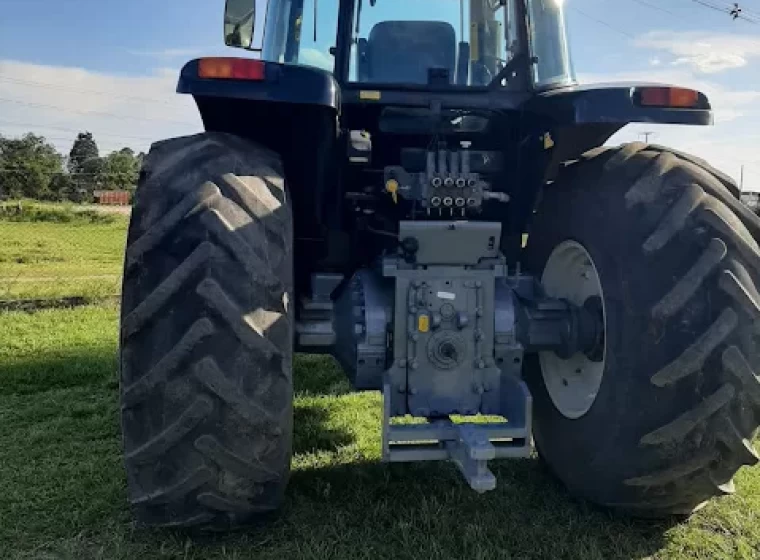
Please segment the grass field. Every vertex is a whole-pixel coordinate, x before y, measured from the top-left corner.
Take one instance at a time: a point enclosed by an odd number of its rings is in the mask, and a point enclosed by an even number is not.
[[[134,525],[126,502],[118,420],[117,345],[118,307],[104,303],[67,309],[51,309],[34,312],[0,311],[0,559],[283,559],[564,559],[760,559],[760,469],[742,471],[737,479],[738,494],[715,502],[686,522],[646,522],[616,518],[572,500],[535,459],[494,464],[500,488],[481,497],[466,488],[451,464],[389,465],[380,464],[380,399],[377,393],[353,394],[331,360],[307,356],[297,357],[293,475],[284,513],[267,525],[219,537],[192,538],[180,533],[144,529]],[[0,223],[0,277],[9,266],[26,279],[69,274],[80,276],[119,274],[126,222],[104,224]],[[43,292],[44,284],[31,279],[29,295],[67,294],[83,285],[75,282],[54,292]],[[13,262],[14,255],[30,262]]]
[[[120,293],[120,280],[127,221],[123,216],[113,216],[108,223],[92,223],[81,218],[68,223],[0,220],[0,300],[76,297],[97,298]]]
[[[380,398],[376,393],[352,394],[330,360],[299,356],[296,363],[295,451],[293,476],[284,515],[269,525],[222,537],[194,540],[178,533],[145,530],[133,525],[126,503],[117,414],[117,307],[103,305],[32,313],[12,312],[0,313],[0,526],[0,558],[80,559],[85,558],[291,559],[423,558],[427,559],[548,558],[597,559],[650,557],[676,559],[757,558],[760,550],[760,471],[743,471],[738,479],[739,495],[716,501],[686,523],[657,523],[617,519],[571,500],[534,460],[499,463],[495,468],[500,485],[497,491],[480,497],[464,487],[452,465],[383,465],[379,463]]]

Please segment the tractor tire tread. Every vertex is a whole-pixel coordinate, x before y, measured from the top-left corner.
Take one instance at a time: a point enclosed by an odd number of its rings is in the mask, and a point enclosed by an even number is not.
[[[758,317],[758,306],[749,292],[729,270],[724,268],[715,274],[728,255],[737,252],[755,272],[760,273],[760,252],[756,241],[741,218],[728,203],[736,200],[740,191],[733,181],[710,166],[703,160],[660,146],[637,147],[636,153],[654,149],[658,154],[649,168],[625,194],[629,208],[638,204],[654,204],[672,192],[680,193],[641,249],[650,254],[663,249],[672,238],[698,222],[709,225],[717,236],[713,238],[698,261],[664,298],[652,310],[652,317],[666,319],[682,309],[708,278],[718,278],[717,286],[733,298],[738,309],[752,317]],[[627,480],[626,484],[639,484],[649,480],[650,486],[671,485],[670,495],[688,495],[688,488],[700,475],[710,483],[702,485],[705,495],[682,501],[678,507],[652,505],[663,514],[680,512],[684,505],[693,504],[694,508],[701,504],[711,490],[715,496],[728,493],[733,489],[732,476],[742,465],[753,465],[752,458],[747,453],[747,440],[734,429],[730,432],[734,439],[728,446],[724,438],[714,438],[713,449],[703,450],[691,459],[664,470]],[[723,352],[723,385],[669,423],[645,434],[640,445],[676,446],[701,425],[706,432],[715,431],[720,423],[734,425],[731,418],[739,407],[733,405],[738,392],[752,390],[749,385],[760,391],[760,381],[750,371],[748,363],[737,346],[731,346]],[[675,384],[687,376],[701,374],[706,361],[740,325],[739,312],[728,306],[721,312],[716,321],[672,362],[653,375],[651,381],[655,386],[662,387]],[[760,398],[752,421],[755,432],[760,414]],[[749,223],[757,231],[758,220],[753,215]],[[727,375],[740,370],[742,377]],[[727,197],[716,182],[732,196]],[[726,355],[733,368],[726,367]],[[684,175],[692,181],[684,184]],[[723,473],[722,477],[713,476],[717,472]]]
[[[246,140],[219,133],[208,133],[156,143],[151,149],[140,182],[126,250],[121,329],[121,402],[124,448],[130,501],[140,523],[163,527],[215,529],[244,524],[280,506],[288,477],[292,431],[292,320],[288,304],[292,287],[292,225],[278,156]]]
[[[698,158],[658,146],[634,143],[615,148],[594,151],[565,170],[566,176],[555,181],[583,192],[584,200],[591,204],[599,188],[590,177],[602,181],[607,189],[605,201],[619,196],[621,213],[643,230],[629,235],[641,235],[639,262],[658,257],[672,245],[696,247],[694,260],[646,309],[651,321],[649,328],[665,334],[670,321],[704,321],[701,329],[691,331],[691,340],[681,348],[664,345],[671,358],[649,374],[651,389],[641,388],[656,403],[658,391],[687,392],[681,411],[674,408],[672,417],[642,430],[636,443],[642,458],[638,467],[621,468],[621,472],[638,469],[637,474],[620,477],[617,488],[627,487],[638,491],[612,490],[614,483],[605,492],[594,491],[577,471],[565,478],[560,465],[548,465],[573,491],[597,503],[644,517],[690,514],[712,497],[733,492],[733,475],[743,466],[759,462],[752,443],[760,422],[760,349],[750,340],[760,334],[755,326],[760,318],[760,246],[760,219],[738,201],[739,189],[733,181]],[[558,194],[559,198],[548,207],[559,213],[570,195]],[[535,260],[547,249],[539,242]],[[541,223],[548,227],[551,213]],[[625,290],[618,297],[630,297]]]

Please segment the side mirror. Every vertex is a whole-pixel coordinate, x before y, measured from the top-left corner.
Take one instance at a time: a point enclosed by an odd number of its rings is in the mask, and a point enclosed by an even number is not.
[[[226,0],[224,19],[224,38],[226,46],[248,49],[252,47],[253,42],[255,18],[256,6],[257,0]]]

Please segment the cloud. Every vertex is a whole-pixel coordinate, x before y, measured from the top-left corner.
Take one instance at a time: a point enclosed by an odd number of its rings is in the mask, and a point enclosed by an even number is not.
[[[84,68],[41,65],[0,59],[0,134],[13,137],[29,131],[46,136],[62,153],[67,153],[78,131],[91,131],[104,154],[127,145],[137,151],[145,151],[154,140],[189,134],[203,130],[192,97],[175,93],[179,69],[168,66],[155,69],[148,75],[134,76],[89,71]]]
[[[760,58],[760,37],[745,35],[723,34],[695,31],[684,32],[662,31],[653,31],[638,37],[633,43],[638,47],[663,51],[670,54],[673,58],[669,63],[674,66],[686,66],[697,72],[705,74],[712,74],[747,66],[752,59]]]
[[[152,58],[162,60],[169,60],[177,58],[185,58],[198,56],[204,52],[203,48],[197,47],[199,48],[173,48],[158,50],[127,50],[127,53],[132,55]],[[207,52],[209,49],[205,49]]]

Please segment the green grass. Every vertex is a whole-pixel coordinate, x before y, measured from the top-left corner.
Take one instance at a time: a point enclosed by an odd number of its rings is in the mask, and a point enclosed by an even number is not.
[[[91,223],[85,220],[66,223],[39,221],[11,221],[0,218],[0,300],[39,299],[73,297],[98,298],[119,293],[124,244],[126,239],[127,220],[121,216],[108,216],[110,223]]]
[[[535,459],[494,464],[500,488],[481,497],[466,489],[451,464],[385,465],[379,463],[380,398],[376,393],[352,394],[331,360],[300,356],[296,363],[295,451],[293,475],[284,514],[269,524],[227,535],[194,539],[177,532],[146,530],[134,525],[126,504],[117,412],[117,308],[87,306],[74,309],[0,314],[0,497],[0,558],[81,559],[325,559],[576,559],[650,558],[684,560],[688,559],[757,558],[760,550],[760,469],[743,471],[737,479],[738,495],[714,502],[686,523],[654,523],[616,518],[573,501],[544,471]]]

